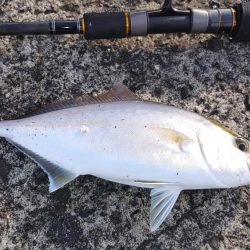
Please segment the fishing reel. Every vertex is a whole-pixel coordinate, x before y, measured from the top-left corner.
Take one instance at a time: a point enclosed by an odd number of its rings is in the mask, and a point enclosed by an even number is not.
[[[147,34],[166,33],[207,33],[218,34],[222,33],[226,34],[234,41],[245,42],[250,41],[250,0],[242,0],[242,2],[228,8],[221,8],[213,1],[210,9],[193,9],[181,10],[172,7],[172,0],[166,0],[160,10],[150,11],[118,12],[90,13],[83,14],[83,17],[77,20],[67,20],[63,21],[57,20],[42,22],[8,23],[0,23],[0,35],[24,35],[29,34],[33,35],[42,34],[83,34],[87,40],[121,38],[133,36],[146,36]]]

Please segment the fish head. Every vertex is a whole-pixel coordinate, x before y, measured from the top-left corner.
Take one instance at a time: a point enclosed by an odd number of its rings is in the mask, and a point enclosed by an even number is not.
[[[235,187],[250,184],[250,142],[246,139],[240,136],[226,127],[216,122],[208,120],[203,129],[200,130],[198,134],[198,141],[200,146],[201,152],[205,161],[215,180],[221,184],[221,187]]]

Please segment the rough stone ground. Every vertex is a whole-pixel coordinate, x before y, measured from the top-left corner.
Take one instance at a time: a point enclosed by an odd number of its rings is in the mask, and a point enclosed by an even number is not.
[[[5,119],[16,118],[46,104],[84,93],[94,93],[109,89],[116,82],[122,82],[141,97],[162,102],[215,118],[250,140],[249,114],[250,108],[250,68],[249,64],[250,48],[248,44],[233,44],[224,37],[216,37],[209,35],[184,35],[161,35],[112,41],[87,42],[82,37],[74,36],[0,37],[0,118]],[[5,141],[0,140],[0,249],[208,249],[250,249],[250,187],[225,190],[183,191],[169,218],[156,233],[149,233],[149,209],[150,203],[148,190],[119,185],[89,176],[82,176],[57,192],[49,195],[47,176],[32,162]],[[48,1],[34,0],[1,0],[0,19],[6,21],[43,20],[65,18],[77,18],[87,11],[102,11],[122,9],[151,9],[159,7],[161,1],[125,0],[94,1],[88,0],[52,0]],[[176,6],[208,7],[208,2],[201,0],[181,1]]]

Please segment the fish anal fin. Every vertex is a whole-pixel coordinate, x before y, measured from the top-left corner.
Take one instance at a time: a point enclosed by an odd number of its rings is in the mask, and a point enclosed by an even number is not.
[[[38,115],[63,109],[71,108],[81,106],[93,104],[107,103],[111,102],[124,101],[132,101],[139,100],[139,98],[131,91],[124,85],[120,84],[115,84],[112,89],[104,93],[100,94],[96,96],[86,95],[79,96],[72,99],[66,100],[52,104],[48,105],[42,109],[28,114],[21,118],[37,115]]]
[[[165,186],[167,187],[162,187],[153,189],[150,194],[151,198],[150,220],[150,226],[151,232],[152,232],[158,229],[159,227],[164,221],[171,211],[181,191],[181,188],[174,186]]]
[[[68,183],[78,177],[78,174],[75,173],[67,170],[56,165],[45,159],[37,154],[26,148],[14,142],[15,141],[7,140],[16,147],[35,162],[36,162],[48,176],[50,185],[49,186],[49,192],[53,192],[61,188]]]

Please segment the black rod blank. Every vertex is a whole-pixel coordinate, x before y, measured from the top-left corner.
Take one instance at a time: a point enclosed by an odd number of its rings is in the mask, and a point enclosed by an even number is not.
[[[0,23],[0,35],[31,35],[46,34],[51,34],[49,22],[29,22],[31,23],[26,22],[24,23]]]
[[[64,21],[55,21],[35,22],[31,22],[9,23],[0,23],[0,35],[29,35],[50,34],[78,34],[82,33],[82,31],[81,20],[66,20]]]

